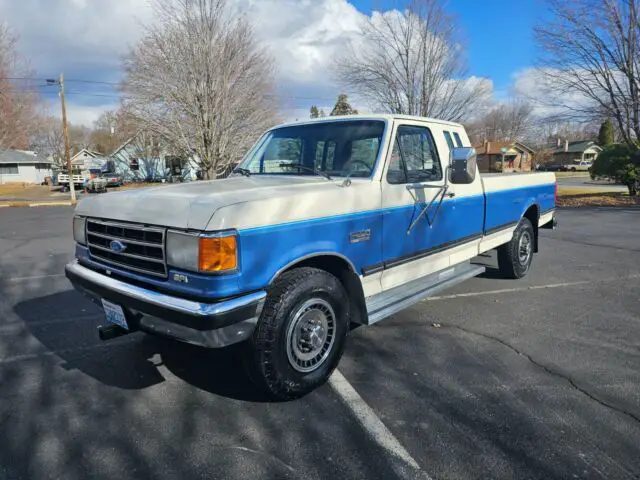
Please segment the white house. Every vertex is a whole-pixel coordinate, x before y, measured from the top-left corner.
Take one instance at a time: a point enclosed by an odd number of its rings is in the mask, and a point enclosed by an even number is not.
[[[13,183],[23,183],[40,184],[44,183],[47,177],[52,177],[52,164],[51,160],[36,156],[33,152],[29,152],[14,150],[0,150],[0,184]]]

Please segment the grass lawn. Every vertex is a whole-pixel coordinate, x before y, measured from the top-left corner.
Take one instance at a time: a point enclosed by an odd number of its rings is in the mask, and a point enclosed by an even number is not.
[[[55,198],[58,191],[59,187],[52,187],[44,185],[40,185],[11,183],[9,184],[0,185],[0,200],[2,197],[25,198],[35,198],[40,199]]]
[[[590,176],[589,172],[554,172],[556,176],[556,178],[579,177],[590,178]]]

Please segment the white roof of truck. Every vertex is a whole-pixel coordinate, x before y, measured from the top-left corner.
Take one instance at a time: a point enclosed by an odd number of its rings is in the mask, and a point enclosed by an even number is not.
[[[356,120],[382,120],[386,121],[397,120],[402,120],[419,121],[429,123],[435,123],[460,128],[464,128],[461,124],[447,121],[424,117],[404,115],[384,114],[357,114],[359,115],[337,116],[331,116],[313,119],[306,119],[301,121],[289,122],[273,127],[277,128],[285,126],[293,126],[314,123],[318,123],[335,121]]]

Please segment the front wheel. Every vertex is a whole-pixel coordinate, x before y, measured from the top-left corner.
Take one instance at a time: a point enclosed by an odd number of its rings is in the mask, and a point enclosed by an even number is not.
[[[281,399],[289,399],[301,397],[323,384],[335,369],[342,355],[349,326],[349,302],[342,283],[334,276],[325,271],[313,268],[303,267],[285,273],[278,278],[270,290],[260,318],[250,343],[249,373],[256,384],[266,390],[271,396]]]
[[[529,218],[522,218],[515,231],[511,240],[498,248],[498,264],[500,272],[505,278],[518,279],[524,277],[528,272],[532,263],[534,246],[534,230]]]

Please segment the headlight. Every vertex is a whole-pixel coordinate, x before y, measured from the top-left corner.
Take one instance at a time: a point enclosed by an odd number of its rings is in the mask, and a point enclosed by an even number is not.
[[[73,234],[74,240],[78,243],[82,245],[86,245],[86,229],[85,231],[86,218],[84,217],[74,216],[73,221]]]
[[[232,271],[238,267],[237,251],[237,242],[235,233],[227,233],[211,235],[199,235],[170,231],[167,235],[167,261],[169,265],[191,271],[207,273],[218,273]]]

